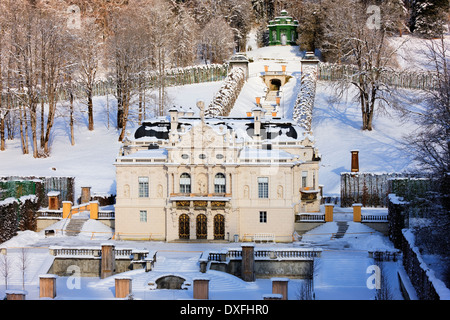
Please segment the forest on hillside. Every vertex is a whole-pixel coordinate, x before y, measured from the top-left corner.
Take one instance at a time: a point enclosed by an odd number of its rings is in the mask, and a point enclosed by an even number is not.
[[[6,150],[6,140],[20,136],[23,154],[32,153],[35,158],[50,156],[52,129],[58,113],[67,115],[73,133],[73,100],[79,100],[85,105],[89,121],[89,130],[94,130],[93,104],[94,86],[98,80],[107,78],[113,84],[117,107],[117,128],[123,137],[130,107],[136,97],[141,101],[148,84],[147,77],[150,72],[156,73],[158,77],[153,89],[158,91],[157,114],[163,115],[166,102],[164,70],[200,64],[223,63],[235,52],[248,51],[247,41],[250,31],[257,29],[258,46],[267,45],[267,23],[285,9],[300,22],[298,43],[301,50],[320,50],[325,61],[353,64],[361,62],[363,55],[376,58],[378,53],[388,53],[385,43],[386,36],[412,33],[424,37],[436,37],[443,33],[447,26],[448,1],[400,0],[379,1],[357,0],[114,0],[1,0],[0,7],[0,151]],[[372,45],[367,51],[361,50],[358,57],[354,46],[349,39],[359,37]],[[372,18],[372,25],[378,26],[379,32],[368,32]],[[380,68],[389,64],[391,60],[387,57],[379,63]],[[63,104],[61,90],[70,101]]]

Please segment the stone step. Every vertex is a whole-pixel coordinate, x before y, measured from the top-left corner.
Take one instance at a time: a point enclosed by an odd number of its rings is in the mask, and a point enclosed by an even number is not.
[[[66,230],[65,234],[68,236],[76,236],[80,233],[82,229],[84,224],[88,219],[84,218],[73,218],[72,220],[71,218],[65,229]]]
[[[348,228],[349,227],[347,222],[345,221],[337,221],[338,230],[336,234],[331,238],[336,239],[342,238],[345,234]]]

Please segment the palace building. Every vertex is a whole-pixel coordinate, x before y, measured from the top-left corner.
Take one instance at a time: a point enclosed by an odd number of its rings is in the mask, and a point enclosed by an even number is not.
[[[221,117],[209,118],[204,116],[204,104],[199,102],[200,116],[191,110],[176,106],[169,110],[169,116],[156,118],[146,121],[135,131],[134,136],[126,137],[115,163],[116,171],[117,193],[115,210],[116,222],[115,229],[117,239],[148,239],[168,241],[211,240],[244,241],[266,236],[277,242],[292,242],[296,214],[303,212],[318,212],[320,199],[318,182],[319,156],[312,137],[294,121],[278,117],[258,106],[254,107],[245,117]]]

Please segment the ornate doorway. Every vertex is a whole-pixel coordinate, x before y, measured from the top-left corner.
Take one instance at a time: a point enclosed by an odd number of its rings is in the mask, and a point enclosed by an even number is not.
[[[188,215],[186,214],[182,214],[179,218],[179,238],[182,239],[189,239],[190,237],[190,220]]]
[[[216,214],[214,217],[214,239],[217,240],[224,240],[225,236],[225,227],[224,216],[221,214]]]
[[[200,214],[197,216],[196,225],[196,233],[197,239],[207,239],[207,219],[206,215],[202,214]]]

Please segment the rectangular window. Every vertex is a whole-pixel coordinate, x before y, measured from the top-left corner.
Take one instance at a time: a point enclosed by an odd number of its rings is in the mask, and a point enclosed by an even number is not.
[[[261,198],[268,198],[268,178],[266,177],[259,177],[258,180],[258,197]]]
[[[139,184],[139,196],[140,198],[149,197],[149,181],[148,177],[140,177],[138,178]]]
[[[147,211],[145,210],[140,210],[140,222],[147,222]]]
[[[260,223],[267,223],[267,212],[265,211],[260,211],[259,213],[259,217]]]
[[[307,182],[308,172],[306,171],[302,171],[302,186],[300,187],[305,188],[307,187]]]

